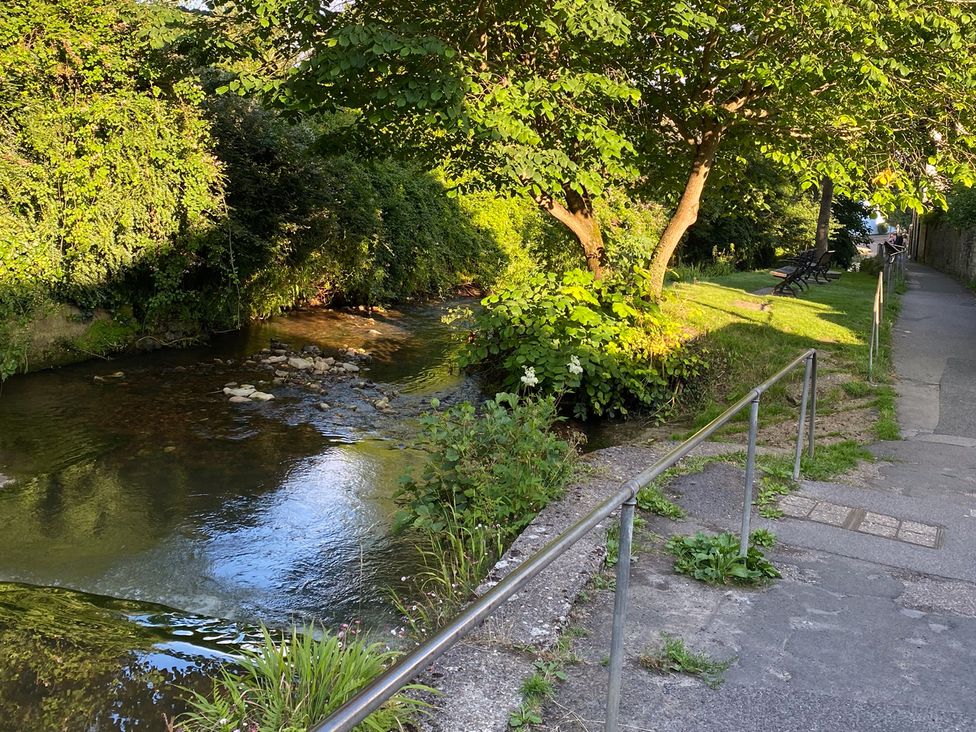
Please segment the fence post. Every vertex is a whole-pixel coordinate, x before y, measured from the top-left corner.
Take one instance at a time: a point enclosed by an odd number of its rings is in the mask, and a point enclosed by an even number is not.
[[[815,427],[816,415],[817,391],[818,353],[814,351],[811,358],[812,368],[810,395],[810,410],[808,440],[808,457],[813,460],[815,453]]]
[[[878,326],[879,312],[879,301],[878,286],[876,290],[872,308],[872,318],[871,329],[869,339],[869,383],[873,383],[873,368],[876,344],[876,335]]]
[[[624,656],[624,632],[626,613],[627,596],[629,587],[632,539],[636,498],[631,498],[622,504],[620,516],[620,529],[613,616],[608,689],[606,723],[605,732],[619,732],[619,711],[621,696],[623,660]]]
[[[755,470],[755,461],[760,395],[758,392],[751,402],[749,422],[749,440],[747,450],[746,470],[740,540],[740,556],[745,557],[748,551],[751,515],[753,486]]]
[[[801,458],[803,450],[804,432],[809,391],[811,380],[813,364],[813,354],[807,357],[804,375],[803,386],[800,409],[793,473],[793,480],[798,481],[800,474]]]

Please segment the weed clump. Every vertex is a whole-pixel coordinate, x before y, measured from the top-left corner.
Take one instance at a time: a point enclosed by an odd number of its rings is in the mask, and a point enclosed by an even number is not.
[[[646,669],[668,674],[682,673],[698,677],[707,685],[714,688],[723,682],[722,674],[730,667],[732,661],[715,661],[704,653],[695,653],[689,650],[682,639],[668,634],[662,634],[662,642],[659,648],[647,651],[639,657],[639,664]]]
[[[674,568],[676,572],[687,575],[704,582],[718,585],[731,583],[753,585],[782,576],[755,545],[751,544],[745,557],[739,556],[739,537],[728,532],[710,536],[699,532],[694,535],[677,535],[670,538],[664,548],[675,557]]]
[[[574,446],[550,432],[558,417],[554,397],[520,397],[513,393],[500,393],[484,404],[480,413],[468,402],[443,412],[426,414],[421,421],[425,431],[420,443],[429,453],[420,475],[404,474],[396,497],[401,506],[396,521],[398,529],[410,528],[440,534],[450,531],[452,527],[499,526],[507,537],[514,537],[548,503],[561,495],[573,473],[575,458]]]

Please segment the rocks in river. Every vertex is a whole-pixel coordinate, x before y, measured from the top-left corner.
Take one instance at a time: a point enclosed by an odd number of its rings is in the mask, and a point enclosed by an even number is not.
[[[253,400],[264,401],[269,401],[275,399],[274,395],[269,393],[258,391],[254,391],[249,397]]]
[[[304,358],[292,356],[288,358],[287,361],[288,365],[298,370],[308,370],[314,368],[314,361]]]
[[[383,397],[373,402],[375,408],[382,411],[386,411],[391,409],[388,397]]]
[[[335,363],[335,359],[331,357],[325,358],[318,356],[314,358],[313,364],[316,374],[325,374]]]
[[[118,371],[113,373],[102,376],[97,375],[93,377],[93,381],[98,382],[105,382],[111,380],[120,379],[125,377],[125,373],[122,371]]]
[[[337,365],[346,371],[352,373],[359,372],[360,370],[359,366],[348,362],[345,362]]]
[[[276,355],[274,356],[269,356],[263,359],[262,358],[263,363],[272,364],[285,363],[288,359],[288,355]]]
[[[283,370],[277,369],[274,372],[275,377],[280,378],[284,378],[288,377],[289,373],[289,372]]]
[[[247,402],[248,403],[252,401],[246,396],[234,395],[228,400],[232,403],[243,403]]]
[[[223,392],[224,394],[230,396],[233,401],[233,397],[241,397],[245,398],[249,397],[257,391],[252,385],[245,385],[237,388],[224,387]]]
[[[319,402],[316,407],[322,411],[327,411],[331,409],[331,405],[326,402]]]

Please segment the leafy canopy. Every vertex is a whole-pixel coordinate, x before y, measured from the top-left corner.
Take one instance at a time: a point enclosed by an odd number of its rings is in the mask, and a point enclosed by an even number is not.
[[[634,148],[620,129],[620,122],[633,112],[639,95],[618,62],[630,37],[630,20],[612,0],[565,0],[494,4],[463,2],[407,3],[378,0],[352,3],[339,11],[310,16],[302,3],[276,3],[253,0],[242,7],[271,24],[303,25],[295,18],[305,18],[304,30],[292,40],[307,44],[308,53],[276,91],[277,100],[299,110],[356,109],[365,124],[355,128],[361,143],[373,149],[396,149],[438,165],[467,185],[525,192],[536,198],[560,193],[568,185],[581,194],[598,195],[611,183],[635,177]],[[242,91],[260,83],[243,77],[228,87]]]

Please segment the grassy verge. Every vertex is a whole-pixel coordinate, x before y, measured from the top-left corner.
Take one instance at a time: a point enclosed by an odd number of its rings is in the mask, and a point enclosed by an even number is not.
[[[818,428],[820,438],[827,442],[863,442],[897,438],[892,389],[883,383],[890,369],[890,324],[897,312],[897,297],[890,303],[881,336],[882,358],[874,373],[879,386],[867,382],[868,350],[876,278],[866,274],[848,273],[827,285],[813,285],[796,298],[751,294],[773,285],[775,280],[765,272],[724,275],[710,280],[671,286],[665,309],[698,335],[711,366],[708,376],[686,393],[677,423],[681,428],[675,436],[681,439],[716,417],[726,406],[772,375],[806,348],[819,349]],[[760,413],[761,443],[787,447],[795,437],[795,428],[788,425],[796,419],[804,369],[799,368],[763,395]],[[747,413],[745,409],[721,434],[739,434],[746,429]]]

